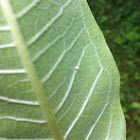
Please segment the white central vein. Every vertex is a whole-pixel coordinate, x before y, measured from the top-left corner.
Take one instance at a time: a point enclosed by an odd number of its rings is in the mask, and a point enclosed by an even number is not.
[[[26,73],[26,70],[24,69],[16,69],[14,70],[0,70],[0,74],[22,74]]]
[[[73,0],[68,0],[60,9],[60,10],[57,14],[57,15],[53,17],[51,21],[46,24],[36,35],[27,42],[28,47],[29,46],[37,40],[49,27],[63,14],[64,7],[65,9],[72,1]]]
[[[4,117],[0,117],[0,120],[8,119],[18,121],[25,122],[36,123],[43,124],[41,123],[46,123],[46,121],[44,120],[37,120],[25,118],[18,118],[10,116],[2,116]]]
[[[39,105],[39,103],[37,102],[29,101],[23,100],[13,99],[1,96],[0,95],[0,100],[1,100],[11,103],[16,103],[20,104],[33,105]]]
[[[103,114],[108,104],[105,104],[105,105],[99,116],[90,130],[86,138],[86,140],[88,140],[93,130],[99,121]]]
[[[0,49],[9,48],[16,47],[16,44],[12,43],[8,44],[4,44],[0,45]]]
[[[97,82],[101,75],[103,71],[103,69],[102,67],[96,78],[89,93],[88,96],[87,96],[85,101],[83,105],[82,106],[82,107],[79,112],[77,116],[76,117],[67,131],[64,137],[66,139],[69,134],[76,123],[83,112],[90,98],[97,83]]]
[[[8,26],[0,26],[0,31],[9,31],[10,29],[10,27]]]
[[[76,42],[81,35],[85,29],[84,27],[75,38],[74,40],[66,50],[64,51],[63,52],[59,57],[56,62],[46,76],[44,76],[44,77],[41,81],[41,83],[45,83],[51,76],[55,70],[62,60],[66,54],[68,52],[69,52]]]

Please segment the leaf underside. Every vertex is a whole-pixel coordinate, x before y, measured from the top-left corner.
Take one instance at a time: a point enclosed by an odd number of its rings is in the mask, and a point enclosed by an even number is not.
[[[59,128],[64,139],[71,140],[125,140],[125,122],[120,103],[119,94],[119,73],[113,58],[101,32],[93,17],[85,0],[19,0],[10,0],[23,37],[27,46],[28,51],[30,55],[35,69],[39,77],[40,82],[45,92],[45,95],[55,116]],[[54,138],[47,124],[44,116],[41,110],[28,76],[24,67],[20,56],[17,51],[16,44],[13,40],[10,28],[0,6],[0,138],[15,139],[54,139]]]

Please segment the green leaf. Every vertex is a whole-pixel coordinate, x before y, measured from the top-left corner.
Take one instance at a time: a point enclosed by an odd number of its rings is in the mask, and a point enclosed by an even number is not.
[[[51,139],[84,140],[125,140],[125,122],[124,117],[120,103],[119,94],[119,73],[113,58],[101,32],[94,19],[85,0],[19,0],[1,0],[0,19],[0,139]]]

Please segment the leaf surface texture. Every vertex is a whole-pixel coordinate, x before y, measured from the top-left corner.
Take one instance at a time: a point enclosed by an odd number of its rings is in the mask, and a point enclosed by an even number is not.
[[[125,140],[125,122],[120,103],[119,94],[119,74],[114,60],[99,28],[91,13],[85,0],[15,0],[11,0],[10,2],[13,9],[23,37],[34,67],[39,78],[39,81],[45,91],[45,95],[48,100],[51,109],[55,116],[56,121],[64,139],[71,140]],[[17,50],[16,42],[14,42],[10,27],[1,9],[0,10],[0,137],[10,139],[54,139],[39,105],[38,99],[36,97],[20,55]]]

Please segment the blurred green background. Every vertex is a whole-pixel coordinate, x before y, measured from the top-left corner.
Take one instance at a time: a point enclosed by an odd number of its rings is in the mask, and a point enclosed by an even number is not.
[[[121,80],[121,87],[120,94],[121,102],[125,116],[127,125],[127,140],[140,140],[140,0],[129,0],[125,1],[121,0],[87,0],[95,18],[98,24],[104,35],[108,45],[114,57],[120,72]]]

